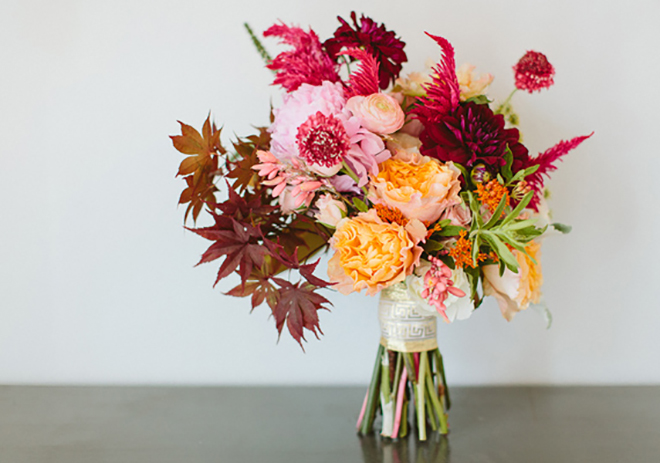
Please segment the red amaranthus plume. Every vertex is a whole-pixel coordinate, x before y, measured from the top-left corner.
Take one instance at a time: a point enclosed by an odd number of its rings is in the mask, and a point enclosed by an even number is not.
[[[442,49],[443,57],[432,70],[432,82],[425,86],[428,95],[419,99],[421,104],[416,107],[415,112],[425,125],[430,121],[436,121],[448,114],[458,107],[460,91],[455,70],[454,50],[451,44],[444,38],[426,33],[429,37],[435,40]]]
[[[348,55],[361,61],[358,70],[351,73],[346,94],[347,98],[358,95],[366,96],[379,92],[379,65],[375,58],[368,52],[355,48],[351,48],[339,53],[341,55]]]
[[[337,82],[339,78],[334,62],[323,49],[318,37],[314,31],[305,32],[302,28],[290,27],[283,24],[277,24],[272,26],[264,32],[264,37],[273,36],[280,37],[282,43],[294,46],[293,50],[283,52],[276,56],[267,67],[278,72],[273,83],[281,85],[289,92],[296,90],[302,84],[319,85],[324,81]]]
[[[526,180],[535,193],[531,201],[529,206],[535,210],[538,210],[538,204],[543,191],[544,183],[543,175],[549,178],[549,173],[557,169],[556,162],[569,152],[581,144],[585,140],[591,137],[595,133],[593,132],[586,136],[579,136],[567,141],[561,141],[536,157],[529,160],[529,165],[532,166],[537,164],[540,166],[538,170],[527,178]]]
[[[515,75],[515,84],[516,88],[530,92],[539,91],[544,88],[548,88],[554,84],[553,78],[555,73],[555,69],[543,53],[530,50],[523,56],[513,68]]]
[[[357,48],[362,49],[373,56],[379,64],[379,85],[381,89],[385,89],[398,78],[402,68],[402,63],[407,61],[407,56],[403,50],[405,43],[396,37],[395,33],[386,29],[384,24],[379,25],[370,18],[362,15],[358,23],[356,12],[351,12],[352,26],[342,18],[338,16],[341,26],[334,32],[334,37],[325,41],[323,45],[332,58],[336,59],[343,48]]]

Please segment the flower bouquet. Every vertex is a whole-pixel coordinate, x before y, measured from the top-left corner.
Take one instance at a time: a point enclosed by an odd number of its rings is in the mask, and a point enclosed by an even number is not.
[[[568,227],[550,222],[545,199],[544,180],[557,166],[557,161],[591,135],[566,140],[533,157],[522,142],[511,98],[519,90],[531,93],[552,86],[555,70],[543,54],[529,50],[514,67],[515,89],[501,104],[495,104],[486,94],[492,75],[477,76],[472,65],[456,68],[452,45],[444,38],[426,33],[439,46],[441,58],[427,73],[414,72],[400,77],[406,55],[403,42],[384,26],[352,12],[350,23],[341,18],[335,34],[323,43],[314,31],[277,23],[264,32],[264,37],[277,37],[290,48],[271,58],[259,39],[245,26],[283,93],[282,103],[272,110],[270,127],[258,128],[256,134],[235,140],[230,151],[220,144],[220,130],[207,118],[200,132],[181,122],[181,135],[171,137],[176,149],[186,155],[177,173],[187,182],[179,202],[188,206],[184,215],[196,221],[202,210],[211,215],[214,225],[189,229],[212,242],[199,264],[222,258],[216,282],[235,273],[241,280],[227,295],[251,298],[252,307],[268,304],[280,335],[284,327],[301,346],[306,331],[320,335],[318,311],[329,307],[329,301],[318,292],[322,289],[380,295],[379,315],[382,336],[371,380],[358,421],[359,432],[370,433],[379,414],[381,434],[393,438],[404,437],[414,425],[420,440],[426,440],[427,427],[442,434],[448,433],[447,414],[450,404],[443,365],[436,338],[436,318],[448,323],[468,318],[486,296],[495,296],[504,317],[509,321],[519,311],[540,302],[542,275],[539,261],[541,238],[551,230],[566,232]],[[318,253],[332,251],[325,279],[315,274]]]

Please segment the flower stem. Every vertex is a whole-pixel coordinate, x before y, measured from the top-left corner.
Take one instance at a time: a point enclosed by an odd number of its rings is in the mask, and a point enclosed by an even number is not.
[[[379,344],[375,365],[373,370],[371,383],[369,387],[369,392],[367,400],[366,414],[362,422],[360,432],[365,435],[371,432],[373,428],[373,424],[375,416],[376,408],[380,390],[380,379],[381,359],[383,354],[384,348],[383,346]]]
[[[421,353],[419,365],[419,372],[418,379],[416,387],[417,417],[419,438],[422,442],[426,440],[426,426],[425,403],[425,386],[423,378],[426,376],[427,352],[425,351]]]
[[[444,368],[443,358],[439,350],[440,349],[436,349],[435,353],[437,365],[436,368],[440,375],[442,381],[443,389],[444,393],[443,394],[446,399],[446,407],[448,411],[451,407],[451,403],[449,394],[449,390],[447,384]]]
[[[431,374],[428,374],[425,379],[426,383],[427,391],[430,397],[436,415],[439,420],[440,430],[441,434],[447,434],[448,430],[447,419],[444,408],[441,403],[437,393],[437,389],[433,381]]]
[[[500,108],[503,108],[507,106],[510,102],[513,96],[518,90],[518,88],[514,88],[514,89],[509,95],[505,101],[500,105]]]

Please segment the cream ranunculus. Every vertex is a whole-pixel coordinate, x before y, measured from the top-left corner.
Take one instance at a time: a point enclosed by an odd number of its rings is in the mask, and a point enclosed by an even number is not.
[[[390,285],[404,281],[419,263],[423,249],[418,244],[424,240],[427,232],[426,227],[418,220],[411,220],[404,226],[394,223],[389,223],[381,220],[374,208],[353,218],[346,218],[339,223],[330,243],[335,252],[328,264],[329,281],[336,283],[335,288],[344,294],[365,289],[368,295],[373,295]]]
[[[315,218],[320,222],[330,227],[336,227],[339,222],[346,216],[347,208],[345,204],[333,198],[333,196],[329,194],[324,194],[320,196],[315,205],[320,210],[315,214]]]
[[[541,287],[543,282],[542,271],[540,263],[540,243],[532,241],[525,248],[529,256],[514,250],[519,268],[517,274],[507,268],[501,277],[497,265],[488,265],[483,267],[483,283],[484,295],[494,297],[497,301],[503,316],[510,322],[516,313],[527,308],[530,303],[538,304],[541,296]],[[536,265],[530,258],[536,260]]]
[[[363,127],[374,133],[384,135],[393,133],[397,131],[403,126],[405,119],[405,115],[399,103],[392,97],[388,95],[380,93],[375,93],[367,96],[354,96],[348,100],[346,106],[358,119]]]
[[[429,223],[436,221],[447,207],[460,203],[460,172],[451,162],[443,164],[436,160],[412,151],[399,150],[394,157],[381,164],[378,176],[372,179],[369,189],[369,198],[372,202],[382,204],[400,210],[407,219],[418,219],[424,222]]]
[[[460,93],[460,100],[465,101],[470,98],[480,95],[482,95],[493,80],[493,76],[490,74],[484,74],[477,79],[474,70],[476,66],[468,64],[464,64],[456,70],[456,74],[459,85]]]

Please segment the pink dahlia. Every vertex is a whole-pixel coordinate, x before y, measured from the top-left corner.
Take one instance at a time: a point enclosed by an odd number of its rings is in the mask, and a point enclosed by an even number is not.
[[[518,62],[513,68],[515,75],[515,84],[516,88],[530,92],[539,91],[544,88],[548,88],[554,84],[553,78],[555,73],[555,69],[543,53],[532,51],[528,51]]]
[[[351,12],[352,26],[342,18],[338,17],[341,26],[335,31],[334,37],[325,41],[323,45],[332,59],[337,59],[339,52],[343,49],[357,48],[365,51],[374,57],[379,64],[379,84],[381,89],[386,89],[400,74],[402,67],[402,63],[407,61],[407,56],[403,50],[405,43],[396,37],[395,33],[386,29],[384,24],[379,25],[371,19],[363,15],[358,22],[355,12]]]
[[[513,158],[512,172],[516,172],[522,168],[527,167],[529,158],[527,148],[519,142],[520,135],[516,128],[506,129],[503,115],[495,115],[486,104],[462,103],[451,113],[437,120],[427,121],[424,129],[420,136],[422,144],[420,151],[423,155],[429,156],[444,162],[451,161],[469,168],[481,161],[495,173],[506,164],[504,157],[507,145],[512,152]]]
[[[289,92],[296,90],[302,84],[320,85],[324,81],[337,82],[339,78],[335,63],[323,49],[318,37],[314,31],[305,32],[302,28],[290,27],[283,24],[275,24],[264,32],[264,36],[276,36],[281,38],[281,42],[293,46],[293,50],[286,51],[277,55],[267,67],[277,72],[276,78],[273,83],[281,85]]]

